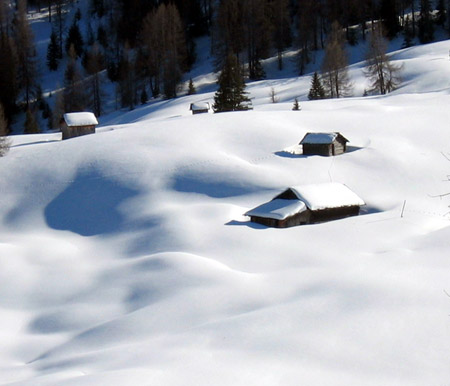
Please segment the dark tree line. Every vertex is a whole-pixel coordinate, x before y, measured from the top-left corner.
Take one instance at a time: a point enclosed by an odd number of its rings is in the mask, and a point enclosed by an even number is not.
[[[434,29],[439,26],[448,30],[450,25],[449,0],[310,0],[90,0],[88,13],[82,15],[74,0],[17,0],[14,7],[9,7],[10,1],[0,0],[0,100],[8,128],[16,112],[27,110],[31,127],[38,107],[51,122],[57,122],[60,113],[82,109],[89,109],[100,115],[103,109],[102,81],[106,76],[117,84],[117,107],[133,108],[139,103],[145,103],[149,97],[174,98],[180,93],[180,83],[183,73],[189,70],[196,58],[195,38],[207,34],[211,36],[211,49],[218,71],[230,66],[230,54],[234,57],[239,67],[241,76],[257,80],[265,77],[262,60],[276,54],[279,70],[284,66],[284,52],[289,46],[298,49],[297,61],[299,74],[303,74],[318,50],[326,50],[320,78],[325,95],[335,97],[345,96],[351,87],[346,74],[347,61],[343,43],[356,44],[371,31],[371,36],[381,21],[384,38],[390,39],[402,33],[405,41],[404,46],[413,45],[416,39],[423,43],[434,40]],[[52,26],[47,53],[46,64],[50,71],[57,71],[64,57],[67,64],[61,83],[65,89],[56,96],[55,111],[51,112],[40,97],[39,68],[31,29],[27,20],[27,11],[31,6],[48,13],[48,19]],[[375,49],[375,63],[380,54]],[[196,87],[192,83],[189,92]]]

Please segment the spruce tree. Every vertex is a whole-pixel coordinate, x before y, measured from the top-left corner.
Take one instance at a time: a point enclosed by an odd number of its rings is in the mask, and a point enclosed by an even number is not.
[[[75,21],[70,28],[68,34],[65,47],[68,54],[71,47],[72,46],[74,47],[77,57],[81,57],[83,53],[83,49],[84,43],[80,30],[77,23]]]
[[[245,91],[245,84],[240,65],[235,55],[230,53],[227,57],[223,68],[219,76],[218,81],[219,88],[215,94],[213,108],[215,112],[221,112],[243,110],[249,109],[244,103],[250,101]]]
[[[56,71],[58,67],[59,61],[59,46],[56,33],[53,30],[50,37],[50,42],[47,49],[47,65],[51,72],[52,71]]]
[[[314,72],[314,74],[311,81],[311,87],[308,94],[308,98],[309,100],[313,100],[324,99],[325,97],[325,91],[323,87],[317,72]]]
[[[294,111],[298,111],[300,110],[300,106],[297,98],[295,98],[292,110]]]
[[[190,78],[188,86],[188,95],[191,95],[196,94],[196,89],[194,84],[192,80],[192,78]]]

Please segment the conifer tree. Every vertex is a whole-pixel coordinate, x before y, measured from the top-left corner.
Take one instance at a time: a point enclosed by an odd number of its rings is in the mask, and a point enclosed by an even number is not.
[[[223,68],[219,76],[218,81],[219,88],[215,94],[213,108],[215,112],[221,112],[243,110],[248,109],[244,102],[250,102],[245,91],[245,84],[240,65],[235,55],[230,53],[227,57]]]
[[[87,54],[86,72],[89,75],[86,81],[89,92],[89,103],[90,107],[96,116],[99,117],[102,112],[102,79],[100,75],[100,71],[104,69],[104,59],[99,47],[98,43],[94,43],[91,49]]]
[[[125,45],[119,65],[119,81],[118,88],[122,107],[126,107],[131,110],[135,108],[137,97],[137,83],[136,79],[135,62],[132,57],[132,53],[127,42]]]
[[[273,42],[277,52],[278,69],[281,71],[283,68],[283,50],[291,44],[291,35],[290,24],[289,5],[288,0],[273,0],[271,4],[271,20],[273,28]]]
[[[68,34],[68,36],[66,40],[66,44],[65,47],[68,54],[71,47],[72,46],[73,46],[77,57],[81,57],[83,53],[83,49],[84,43],[79,27],[76,21],[74,21],[74,22],[70,28]]]
[[[446,10],[445,0],[439,0],[436,9],[437,9],[437,13],[436,24],[440,26],[444,26],[445,23],[447,18],[447,8]]]
[[[18,61],[17,52],[14,40],[10,37],[4,35],[0,40],[0,53],[1,51],[0,60],[0,102],[4,110],[4,114],[8,124],[11,120],[17,109],[17,101],[19,92],[18,75],[17,77],[18,65]]]
[[[23,90],[26,107],[28,109],[31,101],[34,97],[34,93],[38,84],[37,55],[34,43],[34,36],[26,16],[26,8],[27,10],[26,0],[19,0],[14,22],[14,35],[18,61],[17,72],[18,80],[20,89]]]
[[[74,48],[72,45],[69,51],[69,58],[64,75],[64,98],[65,106],[64,108],[65,112],[73,112],[82,111],[85,109],[87,102],[87,97],[84,82],[76,60],[77,56]]]
[[[403,32],[403,37],[404,39],[402,44],[402,48],[407,48],[413,46],[413,40],[414,38],[410,19],[409,15],[407,15],[405,21]]]
[[[147,15],[143,23],[143,37],[148,63],[148,69],[153,95],[159,93],[160,84],[162,87],[164,95],[167,99],[176,97],[178,85],[181,79],[182,72],[186,67],[186,47],[183,28],[179,13],[175,5],[170,3],[166,6],[163,2],[156,10]]]
[[[269,55],[269,47],[271,39],[271,27],[269,17],[269,5],[268,0],[243,0],[243,22],[245,35],[245,45],[247,49],[248,71],[249,78],[253,80],[265,79],[265,73],[261,64],[261,60]]]
[[[371,92],[376,91],[381,94],[385,94],[390,92],[397,88],[400,83],[400,75],[401,67],[392,64],[386,54],[387,46],[380,29],[377,29],[372,32],[369,44],[369,48],[367,54],[367,70],[364,72],[371,82]]]
[[[420,17],[418,23],[419,30],[418,35],[419,39],[422,44],[432,42],[434,38],[434,28],[432,16],[432,9],[431,5],[430,0],[420,0]]]
[[[322,65],[322,83],[327,97],[334,98],[338,98],[349,95],[351,90],[352,86],[348,76],[348,63],[347,54],[345,50],[342,29],[338,22],[333,22],[331,32],[326,44],[325,50],[325,54]]]
[[[292,110],[294,111],[298,111],[300,110],[300,106],[297,98],[295,98]]]
[[[49,123],[53,129],[58,129],[60,128],[60,124],[63,118],[63,116],[66,111],[65,112],[64,92],[61,91],[56,94],[55,99],[55,103],[54,110],[52,115],[52,119]]]
[[[308,98],[309,100],[313,100],[324,99],[325,97],[325,91],[320,80],[319,76],[317,72],[314,72],[314,74],[311,81],[311,87],[308,94]]]
[[[58,67],[59,61],[59,46],[56,33],[53,30],[50,37],[50,42],[47,49],[47,64],[48,68],[52,71],[56,71]]]
[[[29,108],[26,111],[26,118],[24,126],[24,134],[36,134],[40,132],[38,123],[34,112]]]
[[[190,78],[188,86],[188,95],[191,95],[196,94],[196,89],[194,84],[192,80],[192,78]]]
[[[141,104],[146,104],[148,99],[148,94],[147,94],[145,86],[142,88],[141,97],[140,95]]]
[[[400,29],[398,13],[397,0],[381,0],[380,11],[380,15],[383,22],[383,27],[387,37],[390,39],[394,38],[396,36]]]

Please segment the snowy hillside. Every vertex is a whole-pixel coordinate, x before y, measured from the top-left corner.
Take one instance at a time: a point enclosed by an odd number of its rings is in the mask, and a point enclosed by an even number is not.
[[[436,197],[449,191],[450,149],[450,82],[449,41],[394,52],[391,59],[403,64],[404,85],[389,96],[306,101],[310,77],[274,79],[249,84],[248,91],[253,99],[254,111],[191,116],[188,105],[195,101],[212,101],[213,92],[154,103],[129,112],[103,117],[96,134],[61,142],[61,133],[15,136],[9,155],[0,159],[1,219],[0,260],[0,384],[9,386],[136,385],[348,385],[443,385],[449,382],[450,331],[449,232],[449,197]],[[366,202],[362,215],[332,222],[275,230],[250,223],[243,214],[290,186],[332,181],[346,184]],[[301,156],[291,152],[307,131],[339,131],[349,139],[350,152],[337,157]],[[366,86],[361,63],[352,65],[350,73],[358,96]],[[270,87],[275,87],[280,103],[270,103]],[[291,111],[294,97],[300,97],[302,111]],[[211,74],[197,73],[196,78],[211,79]]]

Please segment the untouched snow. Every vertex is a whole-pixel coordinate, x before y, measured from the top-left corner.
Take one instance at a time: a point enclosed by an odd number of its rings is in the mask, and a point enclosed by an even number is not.
[[[101,117],[97,134],[60,141],[60,133],[14,136],[10,154],[0,159],[0,228],[0,384],[9,386],[236,385],[428,386],[449,384],[450,324],[449,197],[439,195],[449,192],[450,144],[450,82],[449,41],[394,52],[391,58],[404,67],[402,87],[390,95],[307,102],[310,77],[272,79],[248,84],[254,110],[234,113],[190,115],[190,103],[213,100],[213,90],[207,87],[212,75],[198,70],[193,79],[205,81],[202,94],[149,104],[133,111]],[[251,223],[242,215],[257,203],[267,201],[286,186],[323,183],[337,180],[351,187],[366,203],[363,215],[326,223],[275,230]],[[302,156],[287,152],[311,129],[318,132],[342,131],[351,141],[349,152],[338,157]],[[367,87],[360,62],[353,65],[350,74],[358,96]],[[293,100],[300,95],[303,111],[291,111]],[[271,87],[275,87],[279,103],[269,103]]]
[[[68,113],[64,114],[64,119],[68,127],[75,126],[82,126],[95,125],[99,124],[94,114],[90,112],[77,112],[73,113]]]
[[[361,206],[365,205],[364,201],[346,186],[340,183],[323,183],[319,184],[316,184],[300,186],[296,186],[291,188],[300,201],[305,203],[308,208],[312,210],[319,210],[333,208],[337,208],[349,206]]]

